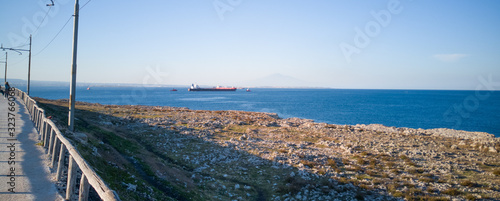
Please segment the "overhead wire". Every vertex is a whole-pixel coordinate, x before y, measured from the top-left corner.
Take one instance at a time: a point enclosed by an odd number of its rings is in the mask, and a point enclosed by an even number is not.
[[[71,20],[74,17],[72,16],[71,15],[63,26],[58,32],[51,40],[44,48],[34,55],[32,56],[35,56],[39,54],[45,50],[59,35],[62,31],[67,25]]]
[[[71,15],[70,17],[63,26],[58,32],[52,39],[44,48],[34,55],[35,56],[39,54],[45,50],[58,36],[66,26],[69,22],[74,16],[75,15]],[[80,7],[80,10],[82,10],[87,4],[91,2],[91,0],[90,0],[88,1],[84,4],[84,5]]]
[[[31,34],[34,35],[35,35],[37,31],[38,31],[40,27],[44,22],[50,11],[52,7],[50,5],[49,8],[46,13],[44,17],[37,27],[36,30]]]
[[[15,48],[15,49],[27,46],[30,44],[28,43],[29,44],[25,44],[13,47],[11,48]]]
[[[90,0],[88,1],[84,4],[84,5],[80,7],[80,11],[81,10],[89,3],[90,3],[91,0]]]
[[[75,15],[71,15],[65,23],[47,45],[38,52],[35,54],[31,56],[34,57],[38,55],[44,51],[50,46],[63,30],[71,20],[74,16]],[[38,30],[40,26],[43,22],[48,14],[49,10],[50,12],[51,7],[50,7],[42,21],[39,25],[34,33]],[[91,0],[88,0],[84,5],[80,7],[80,10],[82,10],[87,4],[91,2]],[[28,57],[28,56],[13,64],[14,65],[21,62],[26,60]],[[30,44],[26,44],[24,45],[18,46],[20,47],[25,46]]]
[[[49,8],[45,14],[42,20],[38,25],[35,30],[36,31],[34,31],[29,35],[35,35],[41,26],[44,22],[50,11],[52,7],[49,7]],[[29,38],[27,38],[24,45],[16,46],[18,47],[14,47],[12,48],[17,48],[29,45],[28,40],[29,42]]]
[[[35,54],[31,56],[34,57],[38,55],[47,49],[52,43],[66,27],[71,20],[74,16],[75,15],[71,15],[54,37],[53,37],[48,44]],[[40,27],[40,26],[45,20],[45,19],[49,13],[49,12],[52,7],[49,7],[49,8],[46,13],[41,22],[33,33],[36,33]],[[26,60],[30,56],[27,56],[17,62],[12,64],[13,65],[20,63]],[[88,1],[80,7],[80,11],[81,10],[91,2],[93,0],[90,0]],[[30,44],[25,44],[13,48],[17,48],[29,45]]]
[[[38,25],[35,30],[36,31],[34,31],[29,35],[35,35],[38,31],[41,26],[44,22],[50,11],[52,7],[49,7],[49,8],[46,12],[42,20]],[[27,38],[27,39],[24,43],[24,44],[14,47],[11,48],[16,49],[26,46],[28,46],[29,45],[28,40],[29,42],[29,38]],[[16,64],[21,62],[28,58],[26,56],[25,58],[13,64]]]

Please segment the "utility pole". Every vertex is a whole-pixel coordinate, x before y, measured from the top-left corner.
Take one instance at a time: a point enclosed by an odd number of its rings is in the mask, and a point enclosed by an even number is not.
[[[72,65],[71,78],[70,89],[69,112],[68,127],[70,131],[74,131],[74,124],[75,102],[76,84],[77,62],[77,51],[78,31],[79,9],[79,0],[75,0],[75,5],[74,24],[74,28],[73,49],[73,54]]]
[[[27,94],[29,97],[30,91],[30,78],[31,62],[31,54],[32,50],[31,52],[32,42],[32,36],[30,33],[30,38],[29,53],[29,57],[28,72],[27,90]]]
[[[6,81],[7,77],[7,64],[8,60],[7,62],[8,54],[8,52],[6,52],[5,67],[5,76],[4,83],[8,81]]]
[[[28,73],[28,78],[27,89],[27,93],[29,96],[30,86],[30,78],[31,60],[31,53],[32,39],[32,35],[30,35],[30,41],[29,48],[28,50],[24,49],[11,48],[7,48],[3,47],[3,43],[0,48],[0,49],[4,50],[2,51],[9,50],[14,51],[18,53],[20,54],[18,55],[22,55],[22,51],[27,51],[29,52],[29,56]],[[6,83],[7,68],[7,64],[6,62],[5,69],[5,81]],[[6,55],[6,61],[7,59],[7,53]]]
[[[7,74],[7,58],[8,54],[7,53],[9,52],[6,52],[5,55],[5,62],[0,62],[1,63],[5,63],[5,81],[3,82],[6,82]]]

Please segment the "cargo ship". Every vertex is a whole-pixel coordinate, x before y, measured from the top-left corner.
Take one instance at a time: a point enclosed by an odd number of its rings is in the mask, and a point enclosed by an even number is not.
[[[219,86],[211,88],[202,88],[195,84],[192,84],[188,91],[236,91],[237,88],[233,87],[221,87]]]

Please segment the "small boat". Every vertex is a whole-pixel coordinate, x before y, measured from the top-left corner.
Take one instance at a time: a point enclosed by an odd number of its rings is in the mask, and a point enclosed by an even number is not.
[[[247,90],[246,88],[246,92],[250,92],[252,91],[248,88]]]
[[[170,91],[177,91],[177,89],[173,88],[175,89],[171,89]]]
[[[90,90],[90,87],[88,87],[87,90]]]

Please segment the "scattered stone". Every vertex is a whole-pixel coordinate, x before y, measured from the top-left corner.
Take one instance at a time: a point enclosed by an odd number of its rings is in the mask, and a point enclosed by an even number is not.
[[[496,148],[500,147],[500,140],[488,133],[459,131],[450,129],[419,129],[388,127],[379,124],[363,125],[332,125],[299,118],[280,119],[276,114],[234,111],[199,111],[183,108],[140,106],[98,106],[107,108],[95,124],[110,127],[124,127],[135,132],[133,137],[149,148],[165,155],[170,163],[156,161],[154,172],[166,178],[173,175],[186,188],[193,189],[197,186],[202,187],[209,196],[215,200],[255,200],[263,188],[271,194],[264,200],[401,200],[399,196],[409,200],[440,198],[464,200],[469,193],[468,198],[486,196],[493,199],[500,197],[500,180],[494,178],[498,176],[500,157]],[[452,195],[442,194],[449,189],[456,189],[462,194]],[[136,191],[136,186],[125,184],[127,191]],[[94,146],[91,153],[95,156],[100,153]],[[131,157],[130,161],[137,165],[141,162]],[[98,148],[104,156],[105,149]]]

